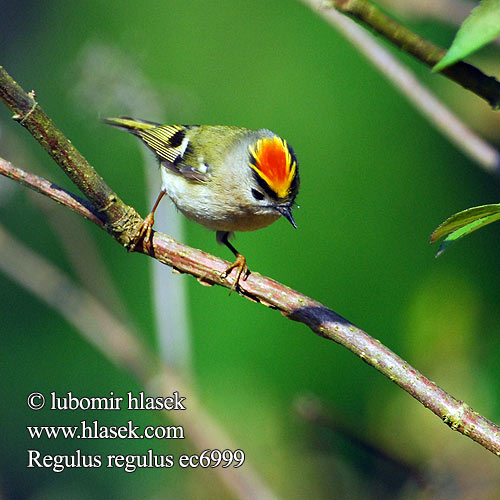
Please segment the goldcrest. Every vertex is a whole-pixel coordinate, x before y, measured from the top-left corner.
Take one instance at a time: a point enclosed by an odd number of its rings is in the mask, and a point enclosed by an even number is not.
[[[296,228],[292,213],[292,207],[299,188],[298,162],[293,150],[286,141],[267,129],[252,130],[232,126],[166,125],[125,117],[104,119],[105,123],[127,131],[140,138],[154,153],[159,160],[162,183],[162,189],[151,211],[135,235],[130,246],[131,251],[142,241],[147,251],[151,249],[151,237],[155,211],[165,192],[186,217],[216,232],[217,241],[227,246],[237,258],[222,275],[226,278],[232,270],[236,268],[236,277],[231,290],[236,287],[241,276],[245,278],[248,273],[245,257],[237,251],[229,241],[229,236],[235,231],[249,231],[266,227],[283,216]]]

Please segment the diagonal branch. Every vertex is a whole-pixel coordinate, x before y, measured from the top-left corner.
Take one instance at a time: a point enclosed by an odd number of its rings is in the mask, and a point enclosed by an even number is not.
[[[240,294],[252,300],[281,311],[284,316],[303,323],[320,336],[341,344],[395,383],[428,408],[453,429],[457,430],[477,442],[490,451],[500,456],[500,428],[468,406],[447,393],[375,339],[320,303],[271,279],[252,272],[246,281],[241,283]],[[124,205],[85,160],[80,165],[81,153],[68,155],[64,154],[69,146],[73,147],[46,117],[43,124],[36,119],[47,116],[37,107],[27,118],[18,118],[23,124],[30,123],[29,131],[33,130],[36,138],[49,136],[54,132],[58,137],[58,141],[52,144],[52,155],[56,161],[61,161],[61,167],[77,178],[77,185],[99,209],[106,221],[114,221],[112,235],[122,243],[129,240],[134,233],[135,225],[123,225],[122,221],[131,213],[137,221],[136,211]],[[231,287],[232,280],[223,279],[222,274],[229,263],[216,257],[177,242],[171,237],[155,232],[153,242],[153,257],[180,272],[190,274],[204,284]],[[11,79],[4,70],[0,68],[0,96],[13,109],[21,108],[28,114],[33,107],[28,95],[17,85],[15,96],[7,90],[12,87]],[[111,192],[115,202],[108,205],[99,205]],[[86,172],[91,179],[97,179],[94,184],[80,178]],[[22,102],[30,102],[31,109],[22,106]],[[99,185],[103,186],[104,194],[97,191]],[[0,173],[4,171],[5,161],[0,166]],[[17,96],[21,99],[21,105],[16,101]],[[103,227],[109,230],[109,222]]]
[[[102,214],[106,224],[106,229],[123,245],[128,244],[130,234],[141,221],[140,216],[130,207],[125,205],[75,147],[62,133],[45,113],[34,99],[34,92],[26,93],[0,65],[0,97],[13,114],[13,118],[26,128],[62,169],[94,206],[98,212]]]
[[[379,460],[390,464],[404,474],[412,478],[422,489],[430,487],[430,482],[425,473],[420,468],[408,461],[404,457],[399,456],[388,449],[386,449],[374,440],[373,436],[365,435],[358,429],[341,416],[340,412],[334,411],[324,405],[320,399],[312,395],[308,395],[297,398],[294,405],[297,414],[305,420],[326,428],[350,441],[356,447],[367,452]]]
[[[34,174],[25,171],[12,165],[11,163],[0,157],[0,174],[36,191],[73,210],[87,219],[92,221],[102,228],[104,228],[104,221],[101,214],[86,200],[75,195],[43,178]]]
[[[407,67],[384,46],[376,40],[374,36],[362,27],[334,9],[318,9],[318,0],[301,0],[305,4],[318,11],[319,15],[346,37],[399,91],[403,93],[422,115],[428,119],[437,129],[468,156],[488,172],[500,176],[500,152],[493,146],[473,131],[433,93],[417,79],[416,75]]]
[[[385,14],[374,4],[365,0],[318,0],[317,4],[318,8],[325,5],[335,9],[355,19],[378,33],[398,48],[410,54],[431,68],[444,57],[446,50],[421,37]],[[459,62],[444,69],[440,73],[487,101],[494,110],[500,109],[500,82],[493,77],[486,75],[476,67],[464,62]]]

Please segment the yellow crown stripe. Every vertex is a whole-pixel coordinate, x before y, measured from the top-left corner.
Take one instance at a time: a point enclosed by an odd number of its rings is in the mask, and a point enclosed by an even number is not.
[[[249,162],[249,165],[266,183],[277,195],[280,198],[285,198],[288,194],[290,190],[291,184],[295,175],[296,165],[293,161],[292,167],[289,174],[286,179],[286,182],[279,186],[274,182],[265,174],[257,167],[253,164]]]
[[[268,176],[263,173],[260,169],[253,164],[249,162],[249,166],[260,176],[273,191],[277,192],[277,191],[274,187],[274,183],[270,180]]]
[[[266,183],[276,194],[280,198],[285,198],[289,193],[292,182],[295,176],[296,168],[296,161],[292,162],[292,158],[286,141],[275,135],[272,139],[267,138],[256,141],[255,146],[250,144],[249,150],[256,163],[257,164],[249,163],[249,165]],[[277,183],[271,180],[258,166],[260,153],[266,140],[271,140],[276,143],[278,143],[283,150],[285,155],[286,176],[284,182]]]

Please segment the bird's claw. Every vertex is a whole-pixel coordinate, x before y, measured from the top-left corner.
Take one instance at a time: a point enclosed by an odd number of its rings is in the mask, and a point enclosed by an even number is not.
[[[154,222],[154,217],[151,212],[143,221],[133,236],[132,240],[128,246],[128,251],[131,252],[135,251],[139,243],[142,241],[143,248],[146,253],[150,254],[152,247],[152,230]]]
[[[223,279],[227,278],[233,269],[237,269],[235,279],[229,293],[230,294],[234,291],[239,284],[240,278],[246,280],[249,274],[249,270],[246,263],[246,259],[242,254],[238,254],[235,261],[230,265],[226,269],[221,275]]]

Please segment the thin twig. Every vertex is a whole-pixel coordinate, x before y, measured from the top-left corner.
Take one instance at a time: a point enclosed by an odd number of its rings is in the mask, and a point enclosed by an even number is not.
[[[324,19],[338,30],[359,49],[361,53],[395,85],[436,128],[468,156],[490,173],[500,175],[500,152],[485,140],[476,134],[455,115],[449,108],[418,80],[413,72],[400,62],[369,33],[334,9],[318,9],[319,0],[301,0],[306,4],[317,11]]]
[[[242,282],[238,293],[250,299],[279,310],[288,318],[301,322],[310,327],[318,335],[341,344],[398,385],[432,411],[453,429],[457,430],[477,442],[500,457],[500,428],[476,412],[466,404],[452,397],[375,339],[320,303],[275,281],[252,272],[246,280]],[[234,278],[226,279],[222,277],[228,263],[206,253],[181,244],[170,237],[159,233],[154,233],[152,257],[180,272],[191,274],[204,284],[211,285],[215,284],[230,288]],[[129,241],[134,233],[135,227],[121,225],[120,220],[126,218],[130,208],[123,204],[113,204],[113,216],[120,226],[120,236],[116,237],[116,232],[110,232],[120,241]],[[73,164],[71,157],[63,156],[64,168],[70,168],[75,174],[81,172],[77,163]],[[102,196],[95,192],[96,184],[88,187],[94,199],[101,200]],[[43,124],[33,123],[31,129],[45,133]],[[60,147],[67,148],[61,133],[57,131],[61,143],[55,144],[55,148]],[[8,104],[13,107],[19,107],[11,96]],[[86,195],[86,183],[79,182],[80,187]],[[26,121],[36,120],[36,111]],[[60,157],[57,151],[53,155],[57,162]],[[107,216],[107,207],[102,207],[102,213]],[[0,77],[0,98],[5,92],[1,87]],[[85,161],[85,168],[93,169]],[[111,190],[106,185],[106,193]]]
[[[141,380],[149,380],[158,369],[158,363],[152,361],[152,357],[140,342],[139,336],[124,327],[90,294],[77,286],[55,266],[20,242],[0,226],[0,269],[8,276],[31,292],[59,313],[78,330],[84,332],[87,340],[96,347],[113,363],[126,368]],[[101,335],[101,330],[106,331],[105,335]]]
[[[295,409],[299,416],[306,420],[323,426],[344,437],[357,447],[367,452],[376,458],[384,461],[392,465],[416,481],[420,487],[425,488],[429,487],[429,481],[425,474],[415,465],[391,451],[386,450],[379,444],[374,441],[371,437],[364,435],[344,418],[330,408],[327,409],[317,397],[310,395],[295,399]]]
[[[91,293],[124,321],[132,322],[130,311],[120,295],[117,282],[112,279],[109,270],[98,246],[99,240],[93,238],[90,227],[83,218],[75,217],[70,211],[62,209],[45,196],[39,196],[35,193],[29,193],[28,199],[34,204],[35,209],[40,211],[42,216],[46,218],[49,226],[67,256],[68,262],[82,286]]]
[[[46,196],[40,196],[35,192],[29,192],[27,199],[35,205],[35,210],[39,211],[47,218],[47,222],[61,245],[80,283],[113,311],[117,315],[131,323],[130,312],[121,297],[116,284],[111,277],[108,268],[101,255],[95,239],[91,235],[92,229],[83,217],[75,217],[73,213],[56,205]],[[47,168],[42,167],[29,148],[26,147],[26,142],[9,127],[4,126],[0,131],[0,141],[2,145],[2,153],[18,166],[27,165],[40,176],[48,178]],[[12,187],[18,184],[5,182]],[[54,168],[51,163],[49,168]]]
[[[477,3],[467,0],[379,0],[379,4],[383,5],[386,8],[394,9],[400,14],[408,18],[421,19],[435,19],[454,26],[460,25],[463,21],[470,13]]]
[[[104,222],[101,214],[86,200],[62,188],[39,176],[27,172],[14,166],[5,159],[0,158],[0,174],[11,179],[40,193],[67,207],[93,222],[103,229]]]
[[[383,13],[376,5],[365,0],[318,0],[317,7],[328,6],[352,17],[377,32],[400,49],[410,54],[431,68],[444,57],[446,51],[442,48],[421,37]],[[493,77],[486,75],[473,65],[463,62],[459,62],[444,69],[440,73],[487,101],[494,110],[500,109],[500,83]]]
[[[455,27],[459,27],[477,5],[477,2],[469,0],[379,0],[378,3],[388,9],[392,9],[400,15],[407,19],[414,20],[426,20],[433,19]],[[490,43],[500,46],[500,38],[497,38]]]
[[[470,14],[473,9],[477,7],[478,3],[470,0],[378,0],[378,4],[383,6],[386,9],[392,9],[400,16],[412,21],[419,20],[436,20],[454,27],[459,27]],[[500,38],[497,38],[491,42],[498,47],[500,44]]]

